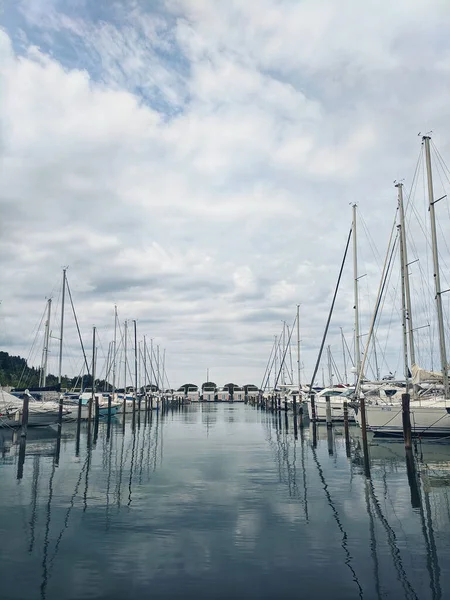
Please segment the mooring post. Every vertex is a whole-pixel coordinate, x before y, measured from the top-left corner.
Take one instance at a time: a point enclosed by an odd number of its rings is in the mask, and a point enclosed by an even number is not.
[[[329,394],[325,396],[326,408],[326,425],[329,430],[332,426],[331,404]]]
[[[26,452],[26,445],[27,441],[26,436],[22,436],[20,437],[19,448],[18,465],[17,472],[17,479],[20,480],[23,478],[23,470]]]
[[[284,404],[284,409],[287,414],[288,409],[288,405],[287,398],[285,395]]]
[[[317,448],[317,423],[315,420],[312,424],[313,436],[313,448]]]
[[[413,509],[421,507],[421,498],[416,471],[413,453],[411,449],[406,449],[405,454],[408,480],[410,491],[411,505]]]
[[[78,400],[78,406],[77,419],[77,423],[80,424],[81,418],[82,408],[82,404],[81,393],[80,396]]]
[[[297,397],[295,393],[293,396],[293,410],[295,416],[297,413]]]
[[[277,407],[278,411],[281,411],[281,398],[280,394],[277,394]]]
[[[412,446],[411,422],[410,419],[410,394],[406,393],[402,395],[402,420],[403,424],[404,444],[406,450],[411,450]]]
[[[345,398],[343,403],[344,421],[344,431],[345,439],[346,453],[347,457],[350,457],[350,445],[349,430],[348,409],[348,404],[346,399]]]
[[[328,452],[329,456],[332,456],[333,454],[333,430],[331,426],[329,428],[327,422],[327,436]]]
[[[59,463],[61,443],[62,424],[63,406],[63,395],[61,394],[59,401],[58,421],[57,436],[57,441],[56,452],[55,463],[58,467]]]
[[[313,392],[312,392],[311,392],[309,397],[311,406],[311,419],[314,423],[317,420],[316,417],[315,395]]]
[[[27,436],[27,429],[29,417],[29,395],[25,392],[23,399],[22,415],[21,426],[22,424],[21,434],[22,438]]]
[[[370,477],[370,464],[368,447],[366,418],[365,401],[364,397],[360,397],[360,406],[359,408],[361,412],[361,425],[363,445],[364,460],[365,470],[366,477]]]

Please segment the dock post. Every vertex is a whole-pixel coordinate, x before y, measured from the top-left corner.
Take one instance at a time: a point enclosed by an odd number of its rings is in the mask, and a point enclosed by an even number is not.
[[[78,405],[77,420],[78,424],[79,424],[81,420],[82,404],[81,393],[78,401]]]
[[[27,441],[26,436],[21,436],[19,444],[18,469],[17,467],[17,480],[21,480],[23,477],[23,471],[26,453],[26,445]]]
[[[316,415],[315,396],[316,395],[312,392],[311,391],[309,398],[310,398],[311,410],[311,419],[314,423],[317,420]]]
[[[285,395],[284,404],[284,409],[287,414],[288,409],[288,405],[287,398]]]
[[[326,424],[328,430],[332,427],[332,421],[331,408],[330,397],[328,394],[326,397],[325,395],[326,407]]]
[[[347,457],[350,457],[350,446],[349,429],[348,410],[348,406],[347,401],[345,398],[343,403],[344,421],[344,429],[345,439],[346,453]]]
[[[366,415],[365,404],[365,400],[363,396],[360,399],[361,423],[364,457],[365,473],[366,477],[370,477],[370,466],[368,446],[367,435]]]
[[[295,393],[293,396],[293,410],[295,416],[297,413],[297,397]]]
[[[411,432],[410,409],[410,394],[406,393],[402,395],[402,418],[405,450],[412,450],[412,436]]]
[[[327,438],[328,452],[329,456],[333,456],[333,430],[331,426],[329,428],[327,422]]]
[[[21,437],[26,437],[27,435],[27,430],[29,415],[29,397],[28,393],[25,393],[24,396],[23,400],[22,415],[21,425],[22,425],[21,433]]]
[[[63,397],[61,394],[59,401],[58,421],[57,438],[56,455],[55,459],[55,463],[58,467],[59,463],[61,443],[62,424],[63,406]]]
[[[280,411],[281,411],[281,398],[280,394],[277,394],[277,410]]]
[[[416,471],[413,453],[411,449],[407,449],[405,453],[408,480],[410,491],[411,505],[413,509],[421,507],[421,498]]]

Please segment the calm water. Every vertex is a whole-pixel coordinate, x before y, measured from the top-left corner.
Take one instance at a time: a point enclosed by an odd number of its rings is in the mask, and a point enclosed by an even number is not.
[[[365,476],[358,430],[353,430],[348,459],[342,429],[337,426],[330,439],[325,428],[318,428],[314,444],[312,427],[303,429],[295,439],[292,420],[266,414],[245,405],[194,405],[162,416],[154,412],[149,423],[142,417],[133,430],[131,420],[113,422],[109,434],[105,423],[89,438],[83,425],[78,445],[75,424],[64,425],[58,461],[56,434],[50,430],[30,430],[22,474],[18,444],[11,444],[11,431],[0,432],[0,538],[1,542],[0,589],[1,600],[161,598],[327,598],[340,599],[363,598],[450,598],[450,446],[430,445],[418,447],[415,472],[408,477],[402,444],[385,442],[371,445],[371,478]]]

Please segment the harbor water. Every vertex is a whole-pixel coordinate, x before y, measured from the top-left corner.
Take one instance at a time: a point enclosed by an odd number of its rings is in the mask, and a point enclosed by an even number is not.
[[[115,418],[109,426],[105,421],[88,431],[87,424],[64,423],[59,442],[55,428],[29,429],[25,447],[10,429],[0,430],[0,537],[1,541],[0,596],[4,600],[60,600],[150,598],[268,599],[301,598],[431,599],[450,598],[450,446],[446,444],[417,444],[408,470],[402,443],[370,440],[370,476],[364,464],[359,430],[355,427],[350,431],[350,447],[346,446],[342,426],[293,429],[293,415],[267,413],[245,404],[211,404],[189,405],[176,410]]]

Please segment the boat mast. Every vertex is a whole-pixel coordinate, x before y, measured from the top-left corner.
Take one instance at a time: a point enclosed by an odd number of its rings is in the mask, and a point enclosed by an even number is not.
[[[126,395],[126,389],[127,369],[127,335],[128,335],[127,331],[128,325],[127,320],[125,320],[124,325],[124,399]]]
[[[44,342],[42,356],[41,365],[41,372],[40,376],[39,387],[46,387],[47,369],[49,347],[50,327],[51,305],[52,301],[50,297],[47,301],[47,319],[45,325]]]
[[[352,225],[353,241],[353,260],[354,282],[354,310],[355,346],[355,352],[356,382],[360,377],[361,362],[360,343],[359,314],[358,282],[358,273],[357,250],[357,237],[356,212],[357,204],[352,204],[353,214],[353,221]]]
[[[435,285],[437,314],[439,331],[440,353],[442,373],[443,375],[444,393],[446,400],[449,396],[448,360],[447,362],[444,328],[443,312],[442,303],[440,277],[439,261],[437,245],[437,239],[434,196],[431,164],[430,143],[430,136],[423,136],[423,140],[425,147],[425,151],[427,174],[429,205],[431,228],[434,277]]]
[[[134,335],[135,357],[135,396],[137,400],[138,380],[138,358],[137,351],[138,353],[137,342],[137,331],[136,320],[133,320],[134,328]]]
[[[331,347],[329,344],[327,347],[327,355],[328,369],[329,387],[333,387],[333,376],[332,371],[331,352]]]
[[[115,304],[114,311],[114,336],[112,354],[112,367],[113,371],[112,376],[112,396],[114,397],[116,390],[116,356],[117,334],[117,307]]]
[[[275,348],[274,369],[274,379],[273,390],[275,390],[277,377],[277,369],[278,349],[278,338],[279,337],[275,336]]]
[[[286,383],[285,363],[284,358],[286,350],[286,337],[285,333],[286,327],[286,323],[287,322],[283,321],[282,342],[282,366],[281,364],[282,372],[282,383],[284,387]]]
[[[403,256],[404,260],[403,264],[405,289],[406,309],[406,320],[409,343],[409,354],[411,362],[411,365],[415,365],[415,355],[414,338],[413,325],[412,308],[410,286],[408,266],[409,267],[407,254],[406,231],[403,196],[403,183],[397,183],[396,186],[398,190],[398,200],[400,220],[401,230],[400,228],[401,238],[401,244],[403,248]]]
[[[402,227],[400,224],[398,227],[400,234],[399,238],[400,244],[401,279],[401,290],[402,312],[403,355],[404,359],[405,386],[405,393],[408,394],[409,390],[408,345],[407,328],[407,323],[406,316],[407,310],[405,296],[405,270],[404,249],[403,242]]]
[[[344,379],[345,379],[344,383],[348,385],[347,366],[345,350],[345,344],[343,331],[342,327],[340,328],[341,332],[342,352],[343,352],[344,372]]]
[[[153,367],[153,338],[151,338],[150,358],[150,377],[151,393],[153,393],[153,378],[154,374]]]
[[[96,372],[95,374],[96,366],[96,328],[94,325],[93,329],[92,346],[92,387],[91,398],[89,408],[89,420],[92,414],[92,409],[95,404],[95,378]]]
[[[297,358],[298,384],[299,394],[301,394],[301,373],[300,352],[300,335],[299,314],[299,309],[300,305],[297,305]],[[300,395],[299,398],[300,400]]]
[[[66,275],[67,267],[64,267],[63,270],[62,296],[61,313],[60,337],[59,352],[59,360],[58,379],[58,383],[61,384],[62,376],[62,365],[63,343],[64,316],[65,302]]]

